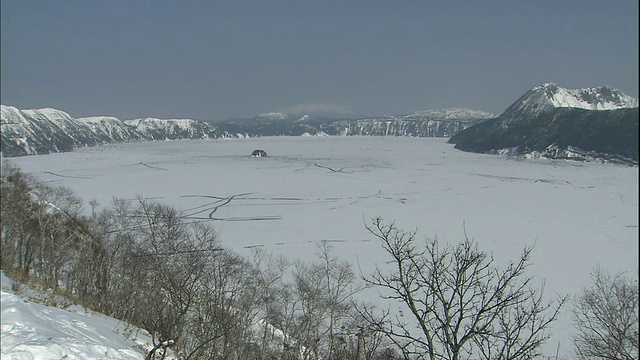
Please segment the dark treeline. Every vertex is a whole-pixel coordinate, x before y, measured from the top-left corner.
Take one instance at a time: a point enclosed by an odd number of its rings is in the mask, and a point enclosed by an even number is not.
[[[164,359],[168,346],[181,359],[513,359],[549,359],[541,353],[541,346],[550,336],[550,327],[568,297],[552,302],[543,301],[543,289],[534,287],[531,276],[526,275],[532,248],[526,246],[520,258],[502,269],[495,265],[492,257],[467,238],[457,245],[439,244],[437,238],[419,241],[415,232],[405,232],[376,218],[367,228],[373,237],[378,239],[389,260],[388,267],[377,269],[374,274],[357,277],[349,263],[332,255],[330,246],[319,242],[315,261],[295,262],[257,250],[245,258],[222,247],[209,223],[188,221],[177,209],[142,198],[131,200],[116,199],[106,207],[91,201],[89,211],[83,210],[83,201],[67,188],[48,186],[6,162],[2,167],[0,228],[2,237],[0,265],[6,275],[21,283],[30,283],[64,296],[86,307],[147,330],[153,338],[153,349],[148,352],[148,359]],[[601,269],[594,276],[594,287],[576,296],[573,316],[580,336],[574,340],[578,359],[638,358],[638,284],[620,274],[611,276]],[[355,295],[366,287],[377,287],[384,302],[397,304],[411,315],[403,317],[391,310],[355,302]],[[614,315],[603,319],[601,312]]]

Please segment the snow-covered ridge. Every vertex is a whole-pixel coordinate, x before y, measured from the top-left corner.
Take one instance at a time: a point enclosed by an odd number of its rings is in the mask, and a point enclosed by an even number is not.
[[[616,89],[609,87],[595,87],[576,89],[568,89],[553,83],[547,83],[533,88],[527,93],[528,95],[524,102],[537,104],[539,108],[574,108],[590,110],[609,110],[627,108],[634,108],[638,107],[638,99],[627,95]]]
[[[20,122],[27,123],[29,120],[37,122],[41,124],[50,123],[63,129],[69,129],[75,126],[75,119],[65,112],[60,110],[49,108],[26,110],[19,110],[14,108],[2,112],[3,124],[5,121],[4,113],[10,113],[17,116]]]
[[[73,118],[67,113],[63,111],[57,109],[49,108],[44,108],[40,109],[22,110],[23,113],[29,117],[36,119],[63,120],[72,120]]]
[[[88,117],[76,118],[76,120],[83,122],[94,124],[105,123],[116,123],[121,122],[121,120],[115,117],[105,116],[91,116],[93,117]]]
[[[98,138],[104,139],[104,142],[126,142],[144,140],[144,135],[138,132],[133,128],[117,118],[106,116],[95,116],[93,117],[76,118],[76,122],[87,124]]]
[[[173,140],[180,139],[204,139],[209,137],[217,132],[215,128],[206,123],[191,119],[166,119],[150,118],[145,118],[130,120],[125,120],[124,123],[130,126],[139,132],[144,134],[149,138],[153,140],[165,140],[169,139]]]
[[[2,126],[2,149],[5,154],[12,155],[20,155],[67,151],[71,151],[75,147],[80,146],[95,145],[101,142],[94,132],[90,124],[77,121],[65,112],[49,108],[33,110],[20,110],[14,107],[2,105],[0,111]]]
[[[122,121],[114,117],[104,116],[85,117],[75,119],[66,112],[50,108],[31,110],[20,110],[11,106],[2,105],[0,110],[2,125],[2,150],[4,155],[9,156],[40,154],[69,151],[76,147],[91,146],[109,143],[148,140],[185,139],[199,139],[222,136],[215,126],[200,121],[189,119],[166,119],[146,118]]]
[[[155,127],[170,123],[173,125],[175,125],[183,127],[187,127],[197,122],[196,120],[190,119],[163,119],[147,117],[145,118],[136,119],[130,120],[124,120],[125,123],[131,126],[137,127],[142,126],[155,126]]]
[[[438,109],[418,111],[411,115],[408,115],[407,118],[418,117],[433,120],[469,120],[488,119],[497,117],[497,115],[482,111],[463,108],[449,108],[445,109]]]

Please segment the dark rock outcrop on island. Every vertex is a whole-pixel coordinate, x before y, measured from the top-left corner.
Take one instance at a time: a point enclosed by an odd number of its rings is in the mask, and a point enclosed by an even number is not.
[[[638,114],[637,100],[611,88],[565,89],[553,84],[546,84],[529,91],[498,117],[468,128],[451,137],[449,142],[455,144],[455,148],[465,151],[484,153],[492,153],[577,160],[584,160],[630,164],[634,165],[638,164]]]
[[[267,155],[266,151],[256,149],[258,150],[254,150],[251,155],[253,157],[267,157]]]

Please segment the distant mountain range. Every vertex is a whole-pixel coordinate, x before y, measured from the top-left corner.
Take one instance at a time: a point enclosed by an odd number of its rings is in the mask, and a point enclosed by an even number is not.
[[[54,109],[20,110],[11,106],[1,105],[2,134],[2,150],[5,157],[72,151],[73,148],[120,142],[131,142],[147,140],[201,139],[212,138],[230,138],[272,136],[328,136],[332,135],[449,137],[460,130],[495,116],[486,112],[463,109],[452,109],[429,111],[409,115],[376,117],[354,120],[350,119],[316,118],[306,115],[295,117],[280,113],[265,114],[249,119],[238,119],[214,123],[188,119],[165,119],[149,118],[130,120],[122,120],[112,117],[73,118],[64,111]]]
[[[638,165],[638,100],[610,87],[601,87],[581,89],[566,89],[551,82],[529,90],[499,116],[480,111],[458,108],[422,111],[407,115],[392,115],[354,119],[325,117],[318,115],[279,112],[267,113],[248,119],[234,119],[217,123],[186,119],[167,119],[147,118],[123,121],[113,117],[73,118],[63,111],[54,109],[20,110],[11,106],[1,105],[2,137],[2,150],[4,157],[70,151],[74,148],[112,143],[154,140],[258,137],[263,136],[398,136],[425,137],[448,137],[457,149],[476,152],[631,164]]]
[[[638,100],[610,87],[600,87],[580,89],[567,89],[552,83],[548,83],[529,90],[498,117],[468,128],[452,136],[448,142],[455,144],[455,148],[466,151],[516,155],[531,157],[540,157],[633,164],[638,165]]]
[[[4,156],[17,156],[71,151],[75,148],[121,142],[131,142],[147,140],[200,139],[211,137],[223,137],[215,128],[207,123],[188,119],[157,119],[149,118],[123,121],[113,117],[99,117],[73,118],[68,114],[60,110],[48,108],[35,110],[20,110],[14,107],[1,105],[0,113],[2,124],[2,151]]]
[[[452,108],[450,109],[425,111],[407,115],[393,115],[355,119],[341,119],[311,116],[307,114],[301,116],[282,113],[266,113],[250,119],[236,119],[223,123],[216,123],[218,127],[228,133],[246,137],[265,136],[399,136],[426,137],[448,137],[465,128],[494,117],[496,115],[481,111],[466,109]]]

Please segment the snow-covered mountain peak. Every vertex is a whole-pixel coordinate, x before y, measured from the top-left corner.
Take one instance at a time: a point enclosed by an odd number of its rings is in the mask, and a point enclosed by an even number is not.
[[[300,103],[283,109],[275,110],[272,114],[285,114],[290,119],[299,118],[304,115],[308,115],[314,118],[337,118],[346,116],[351,117],[355,113],[351,110],[339,105],[327,103]]]
[[[257,116],[261,119],[278,120],[285,120],[289,118],[290,117],[286,114],[281,112],[271,112],[267,113],[263,113]]]
[[[553,108],[573,108],[591,110],[608,110],[638,107],[638,99],[634,98],[623,93],[619,90],[607,86],[576,89],[571,89],[565,88],[554,83],[547,83],[533,88],[529,91],[517,102],[513,105],[520,109],[537,112]]]

